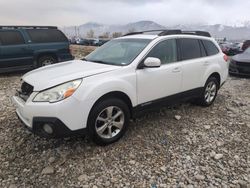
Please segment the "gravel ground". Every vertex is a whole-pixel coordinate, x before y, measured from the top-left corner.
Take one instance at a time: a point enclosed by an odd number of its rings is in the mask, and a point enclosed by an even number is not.
[[[14,108],[11,102],[11,96],[15,94],[15,89],[19,87],[20,73],[16,74],[0,75],[0,187],[99,187],[206,187],[235,187],[250,188],[250,80],[242,78],[230,78],[220,91],[217,99],[213,106],[204,108],[188,104],[184,104],[169,108],[165,108],[155,112],[146,114],[141,118],[131,123],[127,133],[119,142],[105,147],[96,146],[86,138],[75,138],[56,140],[48,140],[35,136],[25,129],[16,117]]]

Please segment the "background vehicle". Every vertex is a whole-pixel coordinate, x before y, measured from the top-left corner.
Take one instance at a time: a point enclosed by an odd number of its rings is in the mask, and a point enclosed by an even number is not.
[[[80,45],[89,46],[90,45],[90,41],[86,39],[81,38],[77,38],[76,40],[76,44]]]
[[[75,44],[87,46],[101,46],[110,40],[106,39],[90,39],[78,38],[74,39],[76,40],[71,39],[71,44]]]
[[[72,60],[73,58],[70,52],[69,46],[69,42],[65,35],[55,27],[39,26],[0,26],[0,72],[5,72],[19,70],[31,69],[63,61]]]
[[[232,56],[238,54],[242,52],[241,48],[240,43],[234,43],[226,42],[222,42],[219,44],[223,52],[224,53],[229,56]]]
[[[96,39],[93,43],[94,46],[101,46],[110,40],[106,39]]]
[[[104,145],[112,143],[120,139],[127,129],[130,118],[134,118],[150,109],[192,99],[198,104],[204,106],[210,106],[216,98],[218,91],[227,79],[228,69],[227,57],[221,51],[218,45],[208,32],[195,31],[185,32],[178,30],[158,30],[156,34],[151,31],[130,33],[123,37],[112,40],[96,50],[83,59],[56,65],[30,72],[23,76],[21,89],[13,99],[17,107],[17,114],[25,125],[41,136],[50,137],[59,137],[79,133],[86,133],[98,144]]]
[[[246,40],[246,42],[245,40],[242,46],[242,50],[245,51],[249,46],[250,48],[250,40]]]
[[[233,56],[230,62],[229,71],[229,73],[233,75],[237,75],[250,76],[250,47],[243,52],[243,53]]]

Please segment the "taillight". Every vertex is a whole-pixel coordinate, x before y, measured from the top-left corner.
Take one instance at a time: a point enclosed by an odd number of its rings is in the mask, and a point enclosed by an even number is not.
[[[225,53],[223,57],[226,62],[230,59],[229,58]]]

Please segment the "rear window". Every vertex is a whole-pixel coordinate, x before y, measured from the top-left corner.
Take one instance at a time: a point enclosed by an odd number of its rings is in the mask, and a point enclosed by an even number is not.
[[[30,37],[32,42],[37,43],[41,43],[58,42],[67,42],[68,40],[64,34],[60,31],[55,29],[28,29],[30,30],[26,30]]]
[[[0,31],[0,44],[5,45],[14,45],[23,44],[25,43],[24,39],[22,35],[19,31]]]
[[[218,49],[213,42],[206,40],[202,40],[202,42],[206,50],[208,56],[214,55],[219,53],[219,50]]]
[[[182,56],[182,60],[187,60],[201,57],[201,53],[199,41],[196,39],[182,38],[184,39],[179,39],[180,43],[181,50]]]

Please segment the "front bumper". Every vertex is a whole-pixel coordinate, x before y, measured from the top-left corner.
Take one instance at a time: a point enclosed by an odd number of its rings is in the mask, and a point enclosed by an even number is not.
[[[51,138],[59,138],[72,136],[77,135],[82,135],[86,133],[86,124],[81,117],[83,117],[82,112],[78,110],[80,108],[73,108],[80,104],[77,100],[71,97],[69,100],[64,100],[63,102],[50,104],[51,103],[34,103],[30,100],[26,101],[26,102],[18,96],[15,96],[11,99],[16,107],[16,113],[21,122],[32,132],[42,137]],[[49,133],[44,130],[44,126],[45,124],[49,125],[53,131],[52,133]],[[29,97],[33,99],[33,96]]]
[[[233,63],[230,63],[229,68],[229,73],[232,75],[237,75],[246,76],[250,76],[250,66],[240,66]]]
[[[27,129],[33,133],[41,137],[48,138],[63,138],[73,136],[79,136],[86,135],[87,131],[87,129],[81,129],[73,131],[68,128],[62,121],[56,118],[50,117],[34,117],[33,119],[33,123],[32,127],[30,127],[24,122],[22,117],[17,112],[17,115],[20,120]],[[52,131],[52,133],[49,133],[45,131],[43,127],[45,124],[51,127]]]

